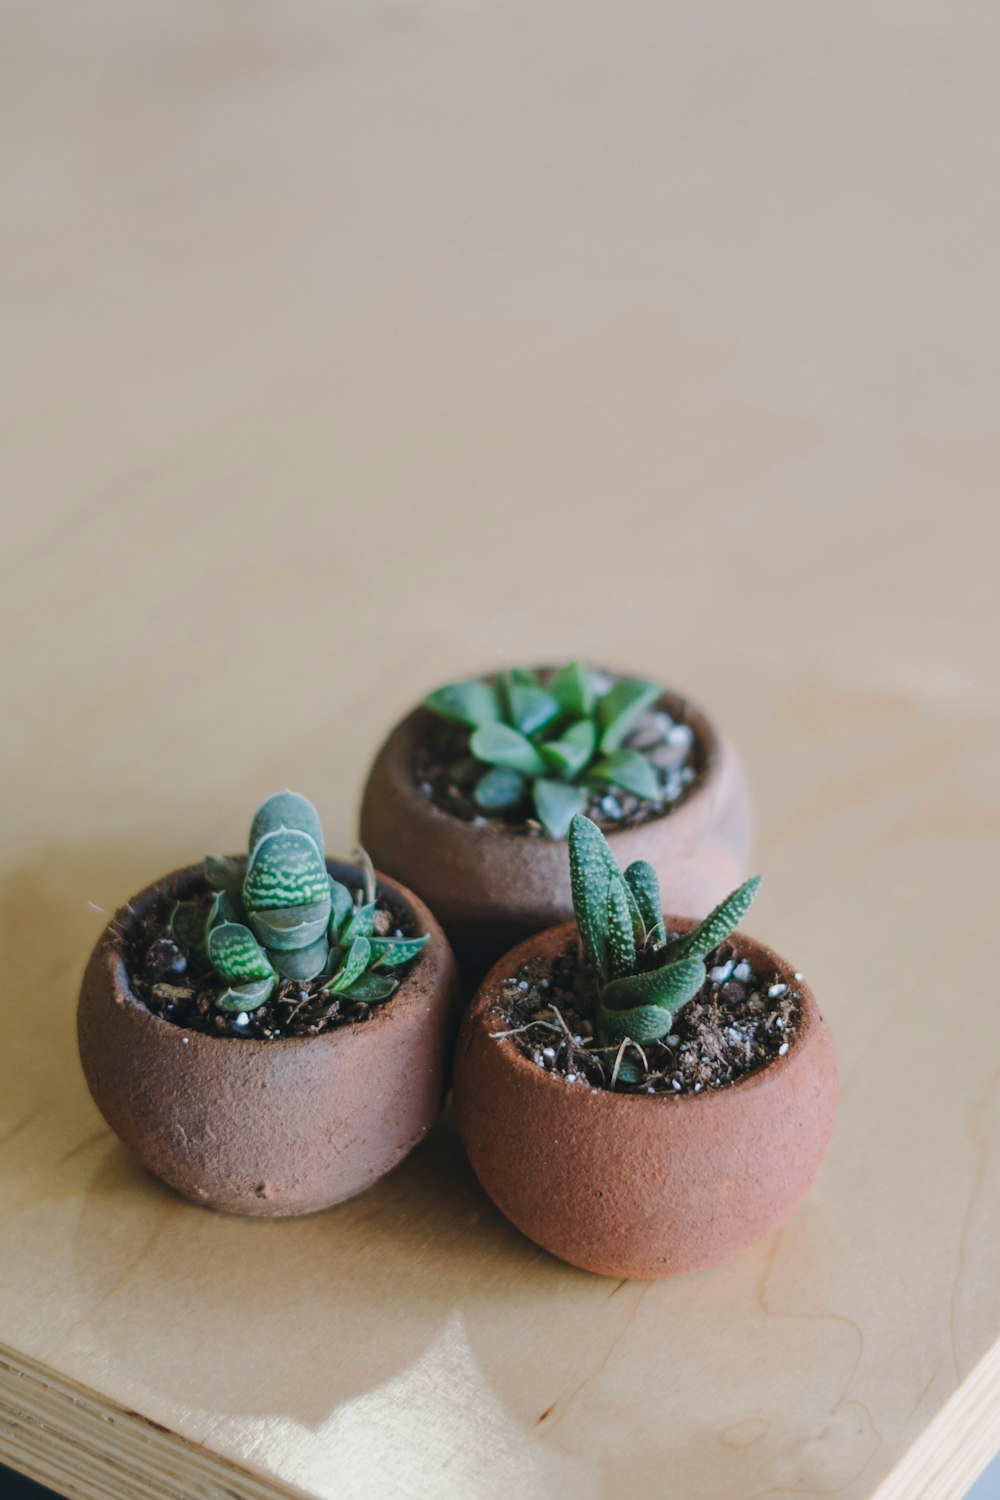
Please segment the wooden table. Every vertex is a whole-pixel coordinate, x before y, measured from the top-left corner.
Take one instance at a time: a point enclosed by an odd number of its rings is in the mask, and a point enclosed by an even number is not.
[[[971,0],[906,6],[488,0],[53,5],[11,0],[2,8],[5,301],[3,834],[0,879],[4,927],[0,1118],[0,1458],[78,1497],[303,1496],[363,1500],[843,1497],[913,1500],[958,1496],[1000,1442],[1000,1012],[997,983],[999,334],[997,10]],[[431,684],[468,670],[576,653],[663,677],[711,707],[742,744],[757,792],[764,890],[752,926],[805,969],[833,1025],[843,1065],[842,1117],[820,1183],[786,1229],[728,1266],[666,1284],[615,1284],[565,1268],[521,1238],[484,1201],[446,1120],[400,1170],[353,1204],[297,1223],[238,1222],[186,1205],[143,1173],[103,1128],[76,1067],[72,1014],[81,966],[110,909],[156,873],[241,841],[255,801],[286,782],[315,797],[335,847],[349,850],[364,767],[388,724]]]

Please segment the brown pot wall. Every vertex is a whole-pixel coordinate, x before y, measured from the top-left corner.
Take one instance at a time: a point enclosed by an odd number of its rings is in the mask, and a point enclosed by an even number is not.
[[[491,970],[463,1021],[456,1054],[453,1097],[459,1131],[474,1170],[494,1203],[528,1237],[572,1265],[613,1277],[657,1278],[708,1267],[742,1250],[782,1223],[807,1191],[824,1159],[834,1122],[839,1082],[832,1039],[810,992],[777,955],[741,933],[733,938],[740,955],[794,987],[802,997],[803,1019],[786,1056],[725,1089],[673,1097],[618,1094],[566,1082],[529,1061],[512,1043],[489,1035],[507,1028],[496,998],[505,979],[533,955],[555,956],[577,932],[569,923],[523,943]]]
[[[419,707],[397,726],[376,757],[363,795],[360,839],[378,867],[418,891],[439,918],[468,974],[477,980],[494,960],[526,936],[572,918],[567,841],[528,836],[498,823],[477,826],[441,810],[417,790],[412,772],[415,746],[429,721],[429,711]],[[637,826],[604,830],[620,867],[640,858],[652,862],[661,879],[665,901],[676,913],[704,914],[747,877],[751,840],[751,806],[745,775],[734,748],[696,708],[673,694],[665,693],[660,706],[687,718],[704,750],[707,764],[698,785],[672,812]]]
[[[390,900],[411,909],[418,932],[430,932],[432,939],[391,1000],[366,1021],[312,1037],[269,1041],[211,1036],[178,1027],[152,1014],[130,991],[121,938],[163,889],[178,898],[198,887],[201,867],[190,867],[152,885],[118,911],[95,947],[84,976],[78,1010],[80,1059],[92,1094],[106,1121],[152,1172],[194,1201],[233,1213],[275,1217],[305,1213],[335,1204],[366,1189],[405,1156],[430,1128],[440,1110],[445,1084],[445,1058],[458,1004],[458,974],[447,940],[426,906],[402,885],[380,877],[380,887]],[[330,862],[331,871],[343,880],[352,867]]]

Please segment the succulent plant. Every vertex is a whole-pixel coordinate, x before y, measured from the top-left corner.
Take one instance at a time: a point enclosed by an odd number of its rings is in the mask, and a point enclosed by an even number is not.
[[[658,684],[638,679],[620,679],[610,684],[574,660],[542,682],[537,673],[519,667],[498,680],[475,679],[456,682],[429,694],[424,705],[440,716],[469,730],[470,755],[487,767],[475,786],[474,800],[486,812],[509,811],[530,798],[539,821],[552,839],[565,838],[572,819],[588,805],[587,786],[615,786],[656,804],[661,801],[660,777],[646,754],[623,743],[641,715],[657,701],[663,690]]]
[[[429,938],[399,938],[376,935],[376,882],[370,860],[362,853],[363,889],[356,900],[350,889],[328,873],[321,825],[315,809],[305,797],[286,790],[267,799],[253,817],[247,859],[206,857],[205,874],[214,894],[207,911],[203,904],[187,900],[174,906],[170,922],[171,937],[188,955],[205,958],[226,986],[214,1003],[221,1011],[250,1012],[267,1002],[280,980],[320,981],[335,994],[371,1004],[389,999],[400,981],[386,970],[397,969],[419,955]]]
[[[699,993],[708,976],[704,958],[732,932],[751,906],[761,881],[759,876],[748,880],[714,909],[708,917],[688,933],[667,938],[657,874],[649,862],[637,861],[621,872],[601,831],[589,818],[577,814],[568,831],[573,906],[585,956],[596,973],[599,990],[593,1029],[602,1045],[616,1046],[627,1040],[641,1045],[661,1039],[670,1032],[675,1014]]]

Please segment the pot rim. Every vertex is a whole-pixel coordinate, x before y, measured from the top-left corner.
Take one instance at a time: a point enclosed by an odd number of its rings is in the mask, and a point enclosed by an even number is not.
[[[779,981],[794,989],[800,1000],[800,1019],[785,1055],[773,1057],[770,1061],[721,1088],[705,1088],[698,1092],[650,1094],[619,1092],[592,1086],[572,1087],[566,1103],[586,1098],[594,1109],[617,1110],[643,1104],[675,1108],[717,1108],[736,1092],[767,1086],[797,1062],[813,1032],[824,1023],[814,996],[806,981],[795,979],[793,967],[775,951],[739,928],[726,940],[749,956],[773,965]],[[538,932],[510,950],[488,970],[465,1014],[466,1027],[484,1027],[490,1010],[498,1007],[498,989],[520,966],[542,950],[559,951],[573,935],[579,936],[575,920]],[[564,1078],[536,1065],[515,1045],[504,1045],[504,1037],[487,1034],[487,1039],[497,1043],[498,1056],[506,1066],[520,1069],[525,1080],[531,1078],[533,1087],[566,1089]],[[694,920],[666,916],[669,931],[686,932],[696,925]]]
[[[241,1056],[274,1058],[276,1047],[286,1052],[322,1043],[329,1045],[343,1044],[363,1029],[369,1035],[402,1007],[395,1002],[412,996],[411,980],[417,977],[423,962],[435,948],[441,950],[447,945],[442,929],[424,903],[409,888],[376,870],[377,889],[398,893],[402,904],[432,939],[416,965],[407,970],[395,994],[365,1021],[363,1028],[352,1025],[338,1026],[310,1037],[283,1037],[275,1040],[211,1033],[177,1025],[152,1012],[133,991],[125,957],[124,940],[130,929],[143,918],[155,899],[168,890],[179,899],[195,884],[205,879],[201,863],[177,868],[153,882],[120,905],[97,939],[101,963],[110,977],[114,998],[151,1023],[163,1041],[172,1034],[188,1037],[200,1045],[238,1044]],[[326,863],[331,873],[359,870],[349,861],[327,857]]]
[[[723,737],[705,711],[684,694],[668,686],[664,686],[653,708],[679,709],[684,721],[692,727],[703,757],[703,765],[690,789],[668,807],[639,821],[602,826],[601,831],[608,840],[640,830],[647,825],[655,825],[676,816],[705,796],[717,774],[722,755]],[[471,839],[496,838],[521,841],[528,837],[524,824],[509,824],[493,819],[477,824],[452,813],[418,791],[412,772],[413,749],[425,722],[437,717],[421,701],[397,723],[379,753],[379,759],[392,745],[393,757],[404,761],[403,786],[432,820],[464,830]],[[566,837],[556,840],[546,835],[540,842],[558,847],[566,843]],[[531,669],[537,671],[553,670],[544,664]],[[484,680],[495,678],[497,673],[481,674]],[[614,672],[615,677],[626,677],[630,674]],[[607,667],[592,670],[611,672]]]

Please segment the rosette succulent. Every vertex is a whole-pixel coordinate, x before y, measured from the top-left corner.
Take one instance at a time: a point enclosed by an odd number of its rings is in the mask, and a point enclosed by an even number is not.
[[[574,661],[542,681],[537,673],[520,667],[496,680],[476,679],[455,682],[429,694],[424,705],[440,716],[469,730],[469,753],[486,768],[474,788],[475,801],[485,812],[509,810],[529,801],[539,821],[552,839],[564,838],[574,816],[587,807],[587,787],[617,787],[658,805],[662,799],[659,775],[646,754],[623,743],[641,716],[662,695],[661,685],[640,679],[610,681]]]
[[[404,938],[378,935],[375,875],[367,856],[362,856],[363,889],[357,895],[327,872],[322,829],[315,808],[305,797],[287,790],[265,800],[253,818],[247,859],[207,857],[204,872],[214,894],[209,907],[194,901],[178,902],[171,915],[170,935],[185,953],[205,958],[226,986],[214,1003],[222,1011],[251,1012],[266,1002],[282,980],[316,981],[350,1000],[376,1003],[390,998],[400,981],[389,972],[409,963],[425,947],[428,937]]]
[[[707,978],[705,957],[729,936],[751,906],[760,884],[760,876],[747,881],[715,908],[708,917],[688,933],[668,938],[664,922],[658,878],[650,863],[638,860],[621,872],[600,829],[584,815],[574,816],[569,831],[569,852],[574,912],[585,956],[596,973],[599,995],[593,1021],[596,1038],[604,1045],[615,1046],[627,1040],[640,1045],[662,1039],[670,1032],[675,1014],[699,993]]]

